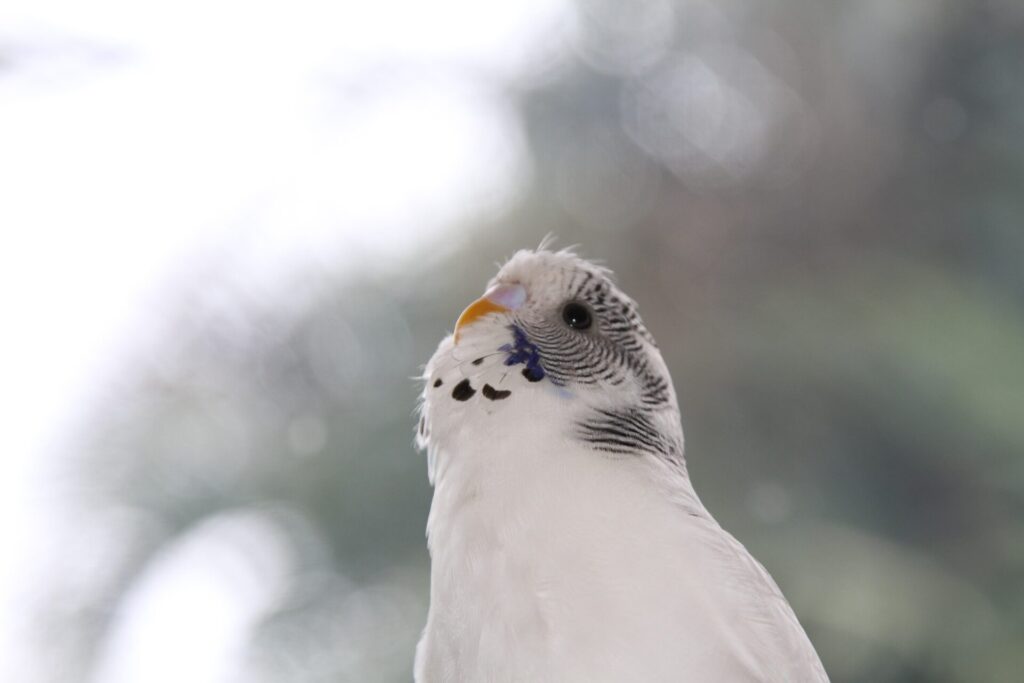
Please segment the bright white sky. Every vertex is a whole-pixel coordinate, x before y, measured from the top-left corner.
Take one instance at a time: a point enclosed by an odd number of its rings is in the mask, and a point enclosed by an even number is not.
[[[348,257],[398,258],[441,232],[468,210],[501,208],[529,179],[518,119],[501,92],[502,83],[536,77],[565,56],[561,30],[572,22],[565,0],[489,3],[467,0],[353,2],[193,0],[160,3],[131,0],[21,0],[0,5],[0,44],[17,48],[0,76],[0,306],[6,323],[0,361],[0,407],[5,418],[0,441],[0,679],[24,681],[31,658],[23,643],[24,597],[61,526],[59,502],[47,498],[47,473],[70,449],[66,424],[86,406],[98,381],[117,369],[118,350],[138,345],[159,323],[161,292],[173,291],[195,257],[229,244],[235,250],[241,278],[268,292],[298,265],[317,260],[336,268]],[[129,657],[127,649],[154,653],[188,614],[189,599],[209,603],[209,591],[226,584],[196,563],[208,555],[185,543],[180,555],[167,558],[136,588],[123,622],[131,625],[131,639],[115,636],[101,679],[122,681],[220,681],[231,675],[233,654],[254,609],[247,592],[222,591],[216,619],[195,652],[175,650],[177,666],[166,667],[166,657]],[[195,544],[219,537],[206,532]]]

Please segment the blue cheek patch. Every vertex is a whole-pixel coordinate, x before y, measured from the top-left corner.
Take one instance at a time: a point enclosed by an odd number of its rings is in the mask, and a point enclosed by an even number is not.
[[[499,350],[508,353],[504,365],[509,366],[524,364],[523,376],[533,383],[542,380],[546,374],[542,366],[539,352],[536,346],[531,342],[521,328],[511,324],[510,328],[513,334],[513,342],[500,347]]]

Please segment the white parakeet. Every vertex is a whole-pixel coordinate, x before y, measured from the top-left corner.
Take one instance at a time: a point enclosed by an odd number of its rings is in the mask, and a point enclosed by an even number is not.
[[[743,546],[717,524],[696,496],[685,467],[680,416],[668,370],[633,301],[612,284],[609,272],[567,251],[551,251],[519,251],[500,270],[483,297],[469,306],[426,366],[418,444],[427,450],[429,475],[435,490],[426,529],[432,562],[429,617],[416,654],[415,673],[418,683],[487,682],[808,682],[829,680],[815,651],[775,582]]]

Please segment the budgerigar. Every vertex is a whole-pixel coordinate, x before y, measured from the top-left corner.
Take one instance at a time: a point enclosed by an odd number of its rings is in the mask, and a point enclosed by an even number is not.
[[[490,283],[485,295],[467,308],[426,366],[418,444],[427,451],[428,473],[435,490],[426,529],[432,562],[429,615],[414,661],[418,683],[499,682],[815,682],[828,680],[817,654],[775,581],[741,544],[719,526],[696,496],[685,466],[680,416],[669,372],[633,301],[614,285],[607,270],[566,251],[542,249],[516,252]]]

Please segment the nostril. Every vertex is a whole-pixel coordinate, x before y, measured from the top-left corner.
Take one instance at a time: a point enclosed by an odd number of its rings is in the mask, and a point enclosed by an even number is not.
[[[484,296],[487,300],[511,310],[519,309],[525,302],[527,297],[526,289],[521,284],[515,283],[509,284],[501,284],[491,288]]]

